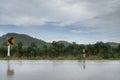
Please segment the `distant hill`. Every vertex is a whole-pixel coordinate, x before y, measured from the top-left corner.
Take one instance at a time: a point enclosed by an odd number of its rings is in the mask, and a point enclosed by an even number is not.
[[[57,41],[60,45],[61,43],[65,45],[66,46],[68,46],[72,43],[65,41]]]
[[[117,47],[120,43],[112,42],[108,42],[106,43],[114,47]]]
[[[29,46],[32,42],[33,44],[33,42],[37,44],[37,46],[50,45],[52,44],[39,39],[31,37],[31,36],[24,34],[12,33],[8,33],[6,34],[1,37],[0,38],[0,45],[6,44],[6,39],[9,34],[10,36],[15,38],[15,45],[16,45],[20,42],[24,43],[23,44],[23,46]],[[111,42],[107,42],[107,44],[109,44],[114,47],[117,47],[120,43]],[[65,41],[57,41],[55,42],[62,43],[66,46],[70,45],[72,43]]]
[[[22,42],[23,44],[23,46],[28,46],[32,43],[34,42],[35,43],[39,46],[42,46],[46,44],[46,42],[42,40],[37,39],[24,34],[10,33],[8,33],[6,34],[1,37],[0,38],[0,45],[5,43],[6,41],[6,39],[7,35],[11,35],[10,36],[15,38],[15,45],[17,45],[17,43]]]

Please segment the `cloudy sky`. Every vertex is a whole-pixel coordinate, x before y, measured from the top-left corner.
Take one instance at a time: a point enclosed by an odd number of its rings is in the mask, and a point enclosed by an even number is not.
[[[108,42],[112,42],[112,41],[116,42],[120,42],[120,36],[119,38],[120,30],[120,0],[0,0],[0,36],[9,32],[13,32],[18,33],[27,34],[36,38],[37,38],[50,42],[54,40],[58,41],[59,40],[65,40],[71,42],[75,41],[76,42],[81,44],[82,43],[94,43],[98,41]]]

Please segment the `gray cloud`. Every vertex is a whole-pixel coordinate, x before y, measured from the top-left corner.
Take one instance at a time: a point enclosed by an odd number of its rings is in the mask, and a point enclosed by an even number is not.
[[[73,24],[78,21],[81,21],[85,19],[90,16],[92,16],[86,12],[83,5],[79,5],[79,4],[74,5],[70,4],[63,0],[46,0],[48,1],[40,0],[21,0],[23,1],[19,0],[1,0],[0,7],[0,24],[9,24],[22,25],[20,24],[24,25],[25,23],[25,25],[30,23],[34,24],[39,23],[41,22],[41,17],[43,21],[44,18],[44,21],[43,22],[52,21],[50,20],[54,21],[58,21],[62,24],[64,25],[67,24],[65,25]],[[23,23],[20,22],[22,21]],[[32,22],[31,20],[32,18]]]
[[[0,0],[0,24],[14,24],[18,25],[35,24],[41,24],[46,23],[49,21],[57,21],[64,25],[64,24],[68,25],[70,24],[74,24],[78,22],[80,23],[89,24],[98,24],[100,20],[106,24],[113,22],[118,22],[120,16],[119,15],[119,6],[120,1],[118,0],[82,0],[45,0],[47,1],[41,0],[5,0]],[[114,23],[113,24],[114,26]]]
[[[107,33],[111,35],[115,36],[119,34],[120,26],[120,0],[0,0],[0,25],[21,25],[25,27],[27,26],[36,25],[44,25],[50,23],[48,22],[53,22],[53,24],[60,26],[71,26],[76,27],[76,28],[70,31],[70,32],[75,33],[81,33],[102,32]],[[84,26],[85,29],[81,29],[81,25]],[[118,37],[117,39],[120,40]],[[116,39],[116,37],[114,38]],[[76,26],[77,24],[77,27]]]

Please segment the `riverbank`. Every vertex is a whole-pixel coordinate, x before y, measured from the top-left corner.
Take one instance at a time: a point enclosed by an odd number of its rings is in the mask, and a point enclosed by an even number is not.
[[[9,57],[0,57],[0,60],[83,60],[83,58],[81,57],[65,56],[53,57],[15,57],[11,56]],[[85,60],[120,60],[120,58],[119,57],[115,58],[109,58],[105,59],[101,57],[95,56],[90,56],[85,58],[87,59]]]

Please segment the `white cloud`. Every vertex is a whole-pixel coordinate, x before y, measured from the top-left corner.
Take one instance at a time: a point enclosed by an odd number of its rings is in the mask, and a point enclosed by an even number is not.
[[[89,33],[87,34],[92,33],[100,33],[105,31],[98,29],[96,29],[84,30],[74,29],[76,30],[72,30],[69,32],[78,33]]]
[[[105,32],[104,33],[109,35],[113,35],[112,37],[116,35],[117,35],[117,39],[115,36],[114,39],[119,40],[118,36],[120,29],[120,0],[0,0],[0,25],[11,25],[22,26],[27,27],[36,25],[40,25],[40,26],[48,24],[50,22],[54,22],[51,24],[55,24],[58,28],[58,26],[71,26],[76,28],[70,29],[68,28],[69,31],[73,33],[93,33],[93,32],[97,33],[97,32],[101,33]],[[80,27],[83,26],[82,28]]]
[[[16,24],[17,24],[25,26],[24,25],[30,26],[35,25],[44,25],[48,20],[44,18],[38,18],[32,17],[28,17],[24,16],[26,17],[21,17],[17,19],[16,20]]]
[[[46,24],[46,20],[50,21],[51,20],[56,20],[60,22],[60,24],[66,25],[73,24],[79,21],[84,20],[87,18],[91,17],[91,14],[90,13],[86,11],[86,7],[84,5],[80,4],[70,4],[63,0],[46,0],[48,1],[40,0],[13,0],[7,1],[9,0],[1,0],[0,7],[1,8],[0,13],[1,13],[0,16],[0,22],[1,20],[0,24],[13,24],[17,25],[18,23],[18,25],[25,24],[24,19],[23,21],[19,21],[22,19],[27,18],[27,23],[28,24],[32,22],[34,24],[39,23],[37,22],[41,22],[41,18],[44,19],[42,18],[46,19],[45,22]],[[35,18],[31,21],[31,20],[34,17]],[[30,19],[29,21],[28,19]]]
[[[48,21],[55,21],[59,22],[59,25],[63,25],[63,26],[67,25],[76,24],[82,24],[87,25],[98,26],[98,25],[106,27],[106,26],[113,26],[114,24],[114,28],[116,25],[117,27],[120,26],[119,22],[120,17],[119,13],[120,13],[119,9],[120,1],[118,0],[99,0],[101,1],[95,0],[45,0],[47,1],[41,0],[4,0],[0,0],[0,24],[4,25],[8,24],[17,25],[38,25],[47,24]]]

